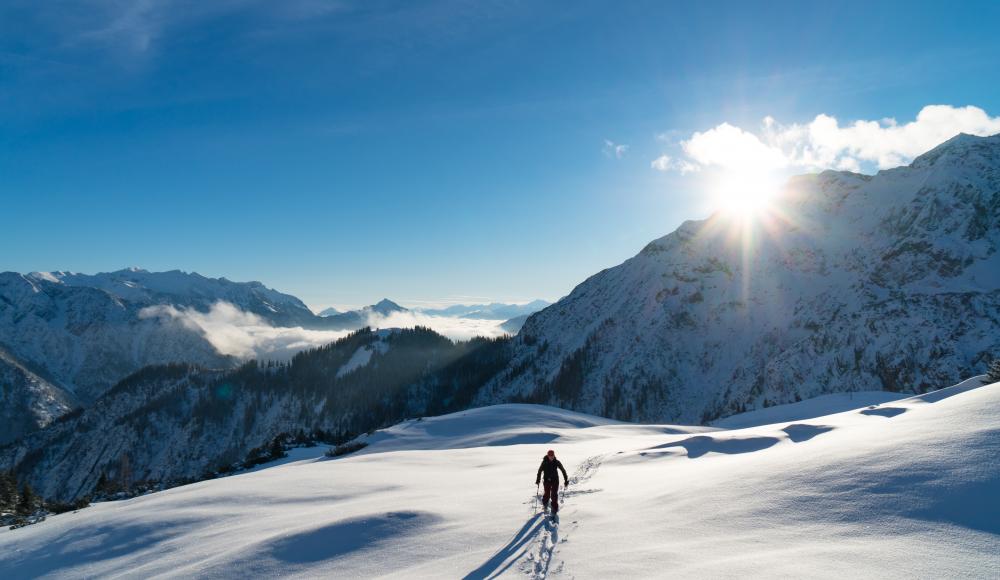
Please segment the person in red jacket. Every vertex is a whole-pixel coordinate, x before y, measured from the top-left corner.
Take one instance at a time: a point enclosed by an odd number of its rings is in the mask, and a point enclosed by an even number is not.
[[[562,472],[565,486],[568,486],[568,477],[566,471],[560,461],[556,459],[554,450],[550,449],[543,458],[536,475],[536,486],[542,479],[544,473],[544,481],[543,510],[547,510],[551,497],[553,517],[559,510],[558,495],[559,482],[558,471]]]

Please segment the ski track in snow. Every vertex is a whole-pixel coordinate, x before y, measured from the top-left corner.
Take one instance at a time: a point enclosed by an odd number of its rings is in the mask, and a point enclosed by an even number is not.
[[[578,495],[596,493],[600,489],[576,489],[582,484],[589,480],[597,471],[605,455],[597,455],[588,458],[579,466],[570,479],[570,485],[560,492],[560,521],[565,517],[568,523],[565,532],[560,534],[560,522],[553,522],[546,518],[538,531],[537,536],[526,553],[526,557],[520,564],[519,569],[532,580],[543,580],[551,575],[565,575],[565,561],[558,559],[557,546],[568,541],[569,533],[577,529],[579,522],[573,518],[575,513],[568,509],[569,499]],[[533,500],[533,504],[540,505]]]

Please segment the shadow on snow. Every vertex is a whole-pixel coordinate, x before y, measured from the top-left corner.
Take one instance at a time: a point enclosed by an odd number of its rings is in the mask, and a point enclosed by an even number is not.
[[[272,543],[269,549],[270,555],[277,560],[292,564],[306,564],[338,558],[360,550],[376,548],[381,544],[402,536],[412,534],[438,520],[437,516],[421,512],[404,511],[373,515],[338,522],[333,524],[286,536]]]
[[[498,577],[518,560],[531,540],[536,537],[545,524],[544,515],[539,513],[530,517],[518,532],[514,534],[510,541],[480,566],[465,576],[463,580],[477,580]]]
[[[656,446],[650,449],[665,449],[675,447],[683,447],[687,452],[687,456],[692,459],[700,457],[710,452],[726,454],[736,454],[754,452],[766,449],[778,443],[779,439],[775,437],[761,436],[742,438],[716,439],[708,436],[698,435],[676,442],[668,443]]]

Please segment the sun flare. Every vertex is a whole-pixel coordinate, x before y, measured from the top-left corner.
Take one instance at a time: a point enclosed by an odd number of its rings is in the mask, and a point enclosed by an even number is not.
[[[751,218],[765,212],[771,207],[780,187],[780,180],[770,172],[739,171],[727,173],[718,177],[717,181],[712,188],[714,192],[714,205],[720,210],[730,215],[747,218]]]

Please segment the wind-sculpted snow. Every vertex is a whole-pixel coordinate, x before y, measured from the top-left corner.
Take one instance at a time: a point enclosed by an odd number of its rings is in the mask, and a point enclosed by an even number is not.
[[[910,166],[880,172],[873,176],[831,171],[793,178],[769,214],[747,223],[721,214],[700,222],[687,222],[674,232],[649,244],[638,255],[581,283],[570,295],[528,319],[517,337],[514,362],[485,388],[476,401],[482,404],[513,400],[553,404],[614,418],[705,423],[739,412],[838,392],[885,391],[916,393],[984,371],[1000,353],[1000,135],[984,138],[960,135],[915,160]]]
[[[845,410],[839,400],[823,399],[809,408],[817,414],[826,402],[834,413],[802,419],[803,409],[774,409],[801,417],[794,421],[732,430],[618,423],[547,406],[501,405],[408,422],[372,434],[364,451],[334,459],[323,458],[323,449],[300,449],[294,458],[241,475],[193,484],[124,501],[102,503],[17,530],[0,530],[0,574],[3,578],[149,576],[196,578],[264,577],[529,578],[843,578],[991,578],[1000,567],[1000,467],[995,460],[1000,450],[1000,383],[987,385],[980,376],[960,385],[923,395]],[[540,515],[534,479],[538,461],[552,447],[573,476],[563,493],[558,525]],[[515,441],[532,430],[554,436],[543,444]],[[892,417],[863,414],[869,407],[906,410]]]

